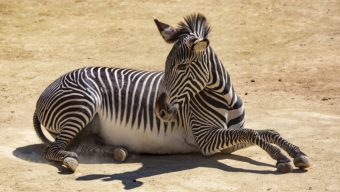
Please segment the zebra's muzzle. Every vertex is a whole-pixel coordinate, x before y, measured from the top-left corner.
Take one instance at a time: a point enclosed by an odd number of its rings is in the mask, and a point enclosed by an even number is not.
[[[177,112],[178,108],[177,105],[172,105],[168,103],[168,97],[166,93],[161,93],[163,94],[160,94],[156,102],[155,111],[156,115],[161,119],[168,122],[175,121],[177,117]]]

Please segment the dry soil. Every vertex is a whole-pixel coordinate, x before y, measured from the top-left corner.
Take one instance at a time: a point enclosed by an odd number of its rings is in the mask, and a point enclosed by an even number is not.
[[[233,0],[147,1],[92,1],[88,0],[40,1],[0,0],[0,191],[121,191],[127,188],[136,191],[340,191],[340,76],[340,2],[336,0],[287,0],[266,1],[262,0]],[[303,149],[309,156],[313,164],[307,172],[297,170],[288,174],[277,174],[273,166],[275,162],[264,152],[256,147],[241,150],[230,156],[220,155],[207,158],[197,154],[170,156],[144,156],[132,155],[127,163],[117,164],[110,157],[83,158],[75,174],[67,174],[57,165],[46,162],[41,156],[44,150],[32,127],[32,116],[37,98],[46,86],[65,72],[85,66],[101,66],[124,67],[148,70],[163,70],[165,59],[172,45],[164,43],[153,23],[152,16],[156,16],[161,20],[174,25],[186,15],[194,12],[200,12],[206,15],[212,27],[210,42],[231,75],[237,92],[244,99],[247,110],[246,127],[257,129],[274,129],[280,132],[283,136]]]

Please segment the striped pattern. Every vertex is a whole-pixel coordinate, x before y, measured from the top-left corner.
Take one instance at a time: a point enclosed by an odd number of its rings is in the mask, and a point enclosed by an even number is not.
[[[104,137],[109,144],[123,145],[138,152],[158,153],[190,152],[199,150],[205,155],[210,155],[222,151],[228,153],[252,145],[257,145],[280,163],[286,163],[290,161],[278,148],[269,143],[275,144],[287,151],[290,156],[294,158],[304,155],[298,147],[283,139],[277,132],[270,130],[258,131],[243,128],[245,114],[243,102],[234,90],[230,77],[214,51],[209,45],[208,36],[210,29],[204,16],[200,14],[194,14],[185,18],[185,22],[180,22],[178,29],[155,20],[159,30],[165,40],[174,44],[166,60],[165,72],[151,72],[128,69],[100,67],[89,67],[75,70],[62,76],[51,84],[42,94],[37,103],[33,121],[36,132],[43,141],[47,143],[48,141],[41,131],[40,123],[55,137],[55,141],[47,148],[46,158],[50,160],[62,161],[69,157],[77,160],[77,154],[66,150],[69,145],[95,117],[99,117],[99,123],[94,127],[104,127],[98,129],[100,135]],[[176,109],[175,118],[168,122],[156,116],[157,104],[159,98],[168,98],[160,103],[172,109]],[[82,144],[79,151],[108,151],[97,146]],[[71,166],[72,171],[76,169]]]
[[[166,41],[175,43],[167,59],[164,78],[164,83],[165,91],[169,98],[168,104],[170,108],[174,106],[178,106],[180,116],[183,120],[187,120],[188,126],[191,130],[197,144],[203,154],[210,155],[224,150],[230,153],[236,150],[252,145],[257,145],[267,152],[271,157],[275,159],[280,163],[288,163],[290,160],[281,152],[279,148],[270,144],[273,143],[279,146],[285,150],[294,158],[298,156],[304,155],[299,148],[285,140],[278,134],[271,131],[258,131],[244,128],[244,106],[242,101],[235,92],[229,75],[213,50],[209,45],[208,37],[210,29],[204,16],[200,14],[195,14],[185,18],[185,22],[180,23],[178,28],[176,29],[163,23],[157,24],[158,20],[155,21],[162,35],[162,25],[165,31],[167,37],[163,37]]]
[[[42,94],[37,103],[37,114],[42,124],[52,133],[60,133],[62,129],[70,125],[77,128],[69,133],[74,136],[87,124],[91,121],[95,114],[100,114],[100,119],[118,122],[123,126],[125,125],[139,129],[147,129],[160,131],[162,127],[166,133],[168,128],[175,125],[160,121],[154,114],[155,103],[160,83],[163,77],[163,72],[148,72],[125,69],[100,67],[90,67],[76,70],[66,74],[51,84]]]

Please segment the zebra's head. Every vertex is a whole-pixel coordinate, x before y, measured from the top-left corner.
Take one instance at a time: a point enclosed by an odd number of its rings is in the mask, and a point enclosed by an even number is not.
[[[163,90],[159,96],[156,105],[156,114],[165,121],[172,121],[176,115],[177,109],[190,101],[194,96],[205,88],[209,77],[209,68],[207,59],[207,55],[209,44],[208,35],[210,28],[208,25],[204,16],[200,14],[194,14],[189,16],[185,17],[185,22],[180,22],[178,27],[173,27],[167,24],[161,22],[154,18],[154,20],[161,35],[166,42],[174,44],[166,60],[165,67],[165,72],[162,86]]]

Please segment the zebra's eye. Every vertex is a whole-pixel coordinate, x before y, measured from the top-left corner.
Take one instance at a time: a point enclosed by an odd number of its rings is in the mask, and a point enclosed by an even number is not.
[[[178,70],[186,70],[189,65],[190,64],[184,63],[186,64],[178,64],[177,69]]]

